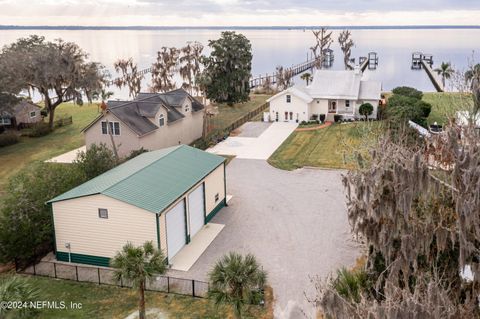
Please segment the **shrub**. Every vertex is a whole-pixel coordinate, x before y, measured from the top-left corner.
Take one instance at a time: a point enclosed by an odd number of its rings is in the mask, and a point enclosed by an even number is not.
[[[303,126],[307,125],[307,122],[305,121],[301,121],[300,125]]]
[[[338,293],[341,296],[348,300],[356,303],[360,302],[361,298],[361,293],[369,290],[370,286],[366,272],[360,270],[356,271],[350,271],[345,268],[341,268],[343,269],[337,270],[337,278],[332,282],[333,287]]]
[[[324,114],[320,114],[319,117],[320,122],[324,123],[326,118],[326,115]]]
[[[69,117],[58,118],[54,123],[54,126],[55,128],[62,127],[66,125],[72,124],[71,118]]]
[[[43,122],[39,122],[32,126],[31,130],[29,131],[27,135],[30,137],[40,137],[48,135],[51,131],[50,127],[49,127],[48,123]]]
[[[392,90],[392,91],[394,94],[408,97],[414,98],[418,100],[421,100],[423,96],[423,93],[420,91],[410,87],[402,86],[403,87],[398,87]]]
[[[430,113],[431,109],[431,105],[428,103],[411,97],[399,95],[394,94],[388,101],[386,114],[388,119],[394,122],[406,122],[410,120],[426,128],[427,126],[427,121],[426,119]]]
[[[16,259],[20,265],[25,265],[32,261],[32,257],[38,257],[52,250],[53,246],[53,228],[51,212],[46,202],[51,199],[84,182],[86,178],[76,165],[40,162],[32,165],[11,178],[6,190],[7,195],[3,202],[3,206],[0,212],[0,263],[6,263]]]
[[[0,134],[0,147],[2,147],[15,144],[19,142],[19,138],[15,133],[11,133],[7,132],[7,133]]]
[[[334,114],[334,122],[337,123],[341,121],[343,117],[342,115],[338,114]]]
[[[359,114],[365,117],[365,120],[368,120],[368,116],[370,116],[373,112],[374,108],[372,104],[368,103],[364,103],[360,105],[359,110]]]
[[[95,145],[97,144],[92,144],[86,152],[80,152],[74,162],[85,175],[87,180],[91,179],[111,169],[117,165],[117,162],[113,153],[105,144]]]
[[[129,155],[125,158],[125,161],[127,161],[136,157],[142,154],[149,151],[143,148],[139,148],[141,149],[131,151]]]

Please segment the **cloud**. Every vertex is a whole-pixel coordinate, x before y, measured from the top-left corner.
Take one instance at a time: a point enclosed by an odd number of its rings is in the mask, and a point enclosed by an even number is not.
[[[480,0],[405,0],[401,1],[381,0],[275,0],[147,0],[0,0],[2,7],[0,14],[0,24],[35,25],[150,25],[165,26],[172,25],[199,26],[218,25],[222,26],[235,25],[368,25],[415,24],[478,24],[480,13]]]

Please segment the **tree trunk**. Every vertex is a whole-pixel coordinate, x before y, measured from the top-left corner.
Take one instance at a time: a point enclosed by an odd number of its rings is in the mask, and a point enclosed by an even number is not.
[[[144,294],[145,284],[143,280],[140,284],[139,291],[139,305],[138,303],[139,311],[139,319],[145,319],[145,296]]]
[[[54,128],[54,117],[55,109],[50,106],[52,105],[48,105],[47,109],[49,110],[49,126],[50,130],[53,130]]]

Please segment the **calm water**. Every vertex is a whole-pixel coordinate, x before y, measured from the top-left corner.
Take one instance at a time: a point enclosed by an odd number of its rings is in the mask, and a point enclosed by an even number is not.
[[[411,52],[418,51],[433,54],[435,66],[444,61],[450,61],[455,69],[464,70],[469,64],[474,50],[475,54],[476,62],[480,61],[480,29],[457,30],[443,29],[439,30],[353,30],[352,35],[356,45],[352,51],[352,57],[364,56],[370,51],[376,51],[379,55],[379,67],[374,71],[366,71],[364,77],[381,81],[385,91],[400,85],[414,86],[424,91],[435,91],[424,71],[414,71],[410,70]],[[157,51],[163,46],[172,46],[181,47],[188,41],[198,41],[207,46],[209,39],[215,39],[219,37],[221,30],[135,30],[129,31],[91,30],[0,30],[0,46],[13,42],[18,38],[34,34],[42,35],[49,39],[61,38],[67,41],[76,42],[90,54],[91,59],[102,63],[115,75],[113,64],[116,59],[121,58],[133,57],[141,68],[148,67],[154,61]],[[289,66],[306,60],[309,47],[313,45],[314,39],[310,31],[296,30],[240,30],[251,41],[253,50],[253,75],[272,73],[277,65]],[[337,42],[332,45],[336,59],[333,69],[343,69],[343,58]],[[124,98],[128,93],[115,90],[115,98]],[[333,32],[335,40],[338,36],[338,31]],[[145,85],[149,79],[147,74]],[[204,52],[208,53],[208,46]]]

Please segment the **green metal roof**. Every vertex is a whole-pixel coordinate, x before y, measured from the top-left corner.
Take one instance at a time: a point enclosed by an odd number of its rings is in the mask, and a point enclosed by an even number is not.
[[[161,212],[206,176],[213,170],[226,160],[222,157],[185,145],[181,145],[155,151],[144,153],[69,191],[52,199],[49,203],[97,194],[102,194],[133,205],[154,213]]]

